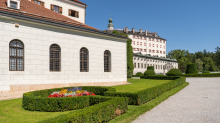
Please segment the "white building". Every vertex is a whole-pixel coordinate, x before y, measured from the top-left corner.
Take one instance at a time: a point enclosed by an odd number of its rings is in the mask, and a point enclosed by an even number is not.
[[[104,32],[65,16],[27,0],[0,0],[0,78],[0,97],[9,94],[20,92],[24,92],[39,89],[74,86],[77,85],[105,85],[108,83],[115,83],[120,84],[127,82],[127,67],[126,44],[127,38],[120,36]],[[79,4],[79,0],[74,0],[70,3]],[[46,7],[49,3],[45,0],[44,4]],[[63,5],[67,3],[67,0],[59,0],[64,1]],[[63,10],[67,9],[63,6]],[[82,16],[86,16],[83,13]],[[83,20],[86,17],[82,17]],[[59,5],[62,6],[61,2]]]
[[[154,66],[155,72],[155,73],[160,74],[164,74],[171,68],[178,68],[178,63],[176,59],[174,59],[166,58],[166,44],[167,40],[163,38],[162,38],[155,32],[150,32],[146,30],[144,31],[141,29],[137,31],[132,28],[132,30],[128,30],[127,26],[123,29],[113,29],[112,19],[110,17],[108,27],[108,32],[117,31],[120,33],[124,33],[128,35],[129,38],[132,39],[133,54],[134,72],[133,74],[137,74],[135,73],[140,72],[144,73],[147,69],[147,66]]]

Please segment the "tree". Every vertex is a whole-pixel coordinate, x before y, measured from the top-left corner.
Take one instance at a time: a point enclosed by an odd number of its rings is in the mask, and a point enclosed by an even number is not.
[[[195,53],[196,57],[196,59],[200,59],[203,60],[204,56],[203,52],[200,51]]]
[[[205,70],[211,71],[215,71],[215,66],[213,61],[212,58],[208,57],[205,57],[203,61],[203,67],[205,67]]]
[[[197,66],[198,71],[201,72],[203,71],[203,63],[200,59],[196,59],[195,63]]]
[[[203,51],[204,56],[207,57],[207,53],[208,54],[205,48]]]
[[[169,52],[168,51],[168,55],[170,58],[174,58],[178,60],[185,56],[186,55],[186,51],[184,50],[176,49],[178,50],[173,50]]]
[[[214,52],[219,52],[220,51],[220,47],[217,46],[215,49],[217,50]]]
[[[188,58],[184,57],[182,57],[182,58],[178,60],[178,67],[181,72],[185,73],[187,66],[187,65],[191,63]]]

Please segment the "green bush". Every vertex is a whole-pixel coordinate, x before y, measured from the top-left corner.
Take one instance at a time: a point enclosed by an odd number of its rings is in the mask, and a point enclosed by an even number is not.
[[[52,92],[59,91],[63,89],[67,89],[71,87],[65,87],[63,88],[59,88],[51,89],[41,90],[30,92],[24,93],[23,96],[22,107],[27,110],[34,111],[53,112],[66,111],[80,109],[84,108],[89,106],[90,104],[89,96],[77,97],[73,97],[53,98],[48,98],[48,97]],[[104,95],[104,92],[108,91],[117,91],[113,88],[109,87],[88,86],[83,86],[82,89],[91,92],[95,93],[97,95]]]
[[[149,66],[148,65],[147,70],[153,70],[154,72],[154,66]]]
[[[128,98],[124,97],[123,98],[119,97],[112,97],[94,96],[89,96],[90,99],[95,105],[90,106],[83,109],[71,111],[69,113],[45,120],[38,122],[39,123],[76,123],[74,122],[81,123],[90,123],[107,122],[113,119],[117,116],[120,115],[128,110]],[[117,110],[118,112],[115,111]]]
[[[136,77],[142,77],[143,75],[143,73],[139,72],[137,72],[135,76]]]
[[[114,91],[108,92],[110,91],[105,92],[106,97],[107,96],[122,97],[128,97],[129,99],[129,105],[140,105],[145,103],[155,98],[161,94],[165,92],[170,90],[171,89],[183,84],[184,82],[185,84],[186,78],[184,77],[174,77],[170,76],[170,77],[165,76],[161,77],[153,76],[144,76],[147,77],[153,77],[149,79],[164,79],[168,80],[169,79],[174,80],[167,83],[165,83],[161,85],[155,86],[156,87],[146,89],[135,93],[125,92],[112,92]]]
[[[155,70],[149,69],[144,72],[144,76],[152,76],[157,74],[153,71]]]
[[[170,70],[165,74],[168,76],[181,76],[182,74],[182,72],[178,69],[174,68]]]
[[[198,73],[198,72],[196,64],[189,64],[187,65],[186,74],[197,73]]]
[[[204,71],[201,73],[210,73],[210,71]]]

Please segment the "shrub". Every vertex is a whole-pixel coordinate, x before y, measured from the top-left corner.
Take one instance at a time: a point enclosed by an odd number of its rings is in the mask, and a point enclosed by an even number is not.
[[[165,76],[163,77],[151,76],[153,78],[158,79],[170,79],[174,80],[172,81],[150,88],[134,93],[126,92],[108,92],[110,91],[105,92],[106,97],[107,96],[124,97],[129,97],[129,105],[140,105],[145,103],[155,98],[165,92],[169,90],[185,83],[186,79],[185,77],[169,77]],[[146,76],[146,77],[150,77],[150,76]]]
[[[153,71],[155,70],[149,69],[144,72],[144,76],[152,76],[157,74]]]
[[[210,71],[204,71],[201,73],[210,73]]]
[[[70,111],[69,113],[52,118],[38,122],[39,123],[76,123],[74,122],[81,123],[90,123],[107,122],[113,119],[117,116],[127,111],[128,107],[128,98],[126,97],[120,98],[122,97],[111,97],[95,96],[91,96],[89,97],[92,103],[93,102],[95,105],[90,106],[83,109],[74,111]],[[98,103],[100,104],[97,104]]]
[[[153,70],[154,72],[154,66],[149,66],[148,65],[147,70]]]
[[[186,74],[197,73],[198,73],[198,72],[196,64],[189,64],[187,65]]]
[[[41,90],[25,93],[23,95],[22,107],[27,110],[36,111],[52,112],[65,111],[79,109],[81,109],[89,106],[90,104],[89,96],[77,97],[72,97],[54,98],[48,98],[48,97],[52,92],[59,91],[62,89],[67,89],[72,87],[65,87],[63,88],[59,88],[51,89]],[[117,91],[113,88],[107,87],[89,86],[83,86],[82,89],[91,92],[95,93],[97,95],[104,95],[104,92],[108,91]]]
[[[168,76],[181,76],[182,74],[182,72],[178,69],[174,68],[170,70],[165,74]]]
[[[139,72],[137,72],[135,76],[136,77],[142,77],[143,75],[143,73]]]

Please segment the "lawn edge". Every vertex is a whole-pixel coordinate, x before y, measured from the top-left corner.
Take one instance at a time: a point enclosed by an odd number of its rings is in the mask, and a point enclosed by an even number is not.
[[[169,98],[171,96],[172,96],[177,93],[183,89],[190,84],[187,82],[186,82],[181,85],[166,92],[162,94],[156,98],[152,100],[145,104],[138,106],[133,110],[134,109],[130,110],[128,109],[127,113],[126,113],[122,115],[117,117],[109,122],[110,123],[129,123],[136,119],[141,115],[148,111],[149,111],[158,105],[162,102]]]

